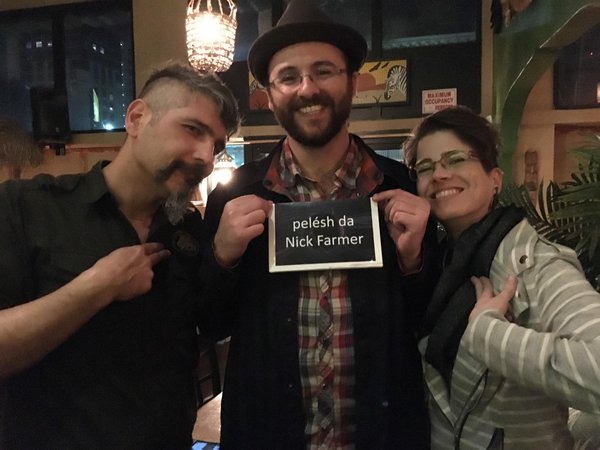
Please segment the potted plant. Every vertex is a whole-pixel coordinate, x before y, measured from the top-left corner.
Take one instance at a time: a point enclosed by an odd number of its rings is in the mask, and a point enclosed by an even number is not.
[[[544,182],[539,185],[536,206],[524,185],[518,186],[512,183],[506,184],[500,199],[501,204],[516,204],[524,209],[532,226],[546,239],[571,247],[575,250],[582,264],[587,278],[596,289],[600,292],[600,135],[590,134],[582,145],[572,150],[578,161],[578,170],[571,174],[571,180],[561,184],[552,181],[544,188]]]

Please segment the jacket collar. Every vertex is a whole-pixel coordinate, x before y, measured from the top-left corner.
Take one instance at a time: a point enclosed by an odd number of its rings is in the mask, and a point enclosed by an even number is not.
[[[283,144],[286,138],[282,138],[269,153],[266,157],[255,163],[256,170],[252,171],[251,175],[244,179],[244,184],[262,183],[274,157],[278,158],[282,150]],[[391,167],[387,164],[382,164],[382,159],[383,157],[374,152],[358,135],[349,134],[357,145],[360,151],[363,151],[369,155],[375,163],[375,164],[385,177],[394,177]]]

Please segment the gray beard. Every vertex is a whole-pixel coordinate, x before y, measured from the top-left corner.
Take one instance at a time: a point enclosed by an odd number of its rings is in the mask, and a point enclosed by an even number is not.
[[[193,194],[193,189],[183,193],[173,193],[169,195],[164,204],[163,208],[167,218],[172,225],[176,225],[182,221],[185,214],[188,211]]]
[[[158,171],[155,176],[155,181],[159,184],[165,182],[176,170],[182,170],[186,178],[186,182],[188,190],[184,192],[174,192],[169,195],[164,203],[163,208],[168,219],[172,225],[178,224],[183,218],[188,209],[196,187],[200,181],[210,174],[206,166],[202,164],[187,164],[180,160],[174,160],[167,167]]]

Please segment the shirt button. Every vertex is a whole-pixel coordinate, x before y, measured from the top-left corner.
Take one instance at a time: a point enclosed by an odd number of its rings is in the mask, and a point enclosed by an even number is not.
[[[528,257],[526,255],[522,255],[519,260],[520,263],[523,264],[527,261]]]
[[[389,407],[389,402],[387,401],[383,401],[382,404],[383,407],[385,408]]]

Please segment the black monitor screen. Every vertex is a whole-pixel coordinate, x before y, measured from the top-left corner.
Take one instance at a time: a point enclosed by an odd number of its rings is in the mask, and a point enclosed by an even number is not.
[[[66,92],[52,88],[40,87],[32,87],[30,90],[32,114],[32,130],[34,138],[37,140],[59,141],[64,142],[70,137],[70,129],[67,98]]]

